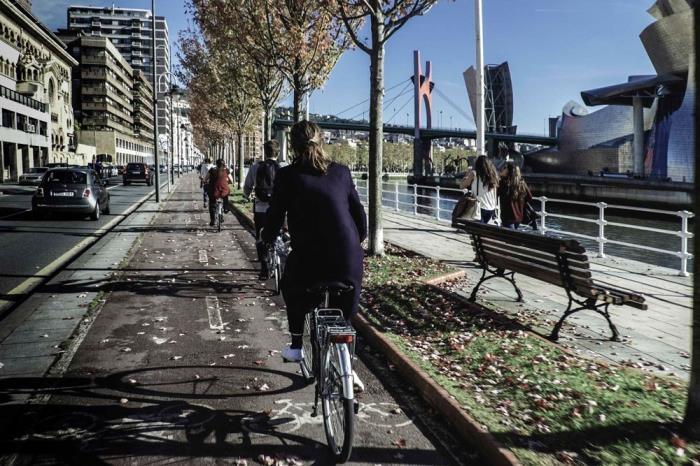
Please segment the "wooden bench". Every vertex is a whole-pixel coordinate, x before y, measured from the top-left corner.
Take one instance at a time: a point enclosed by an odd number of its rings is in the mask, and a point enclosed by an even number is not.
[[[606,319],[612,332],[612,341],[619,341],[619,333],[612,321],[608,309],[610,305],[625,305],[644,310],[648,309],[643,295],[597,283],[592,278],[589,260],[584,247],[574,240],[549,237],[465,220],[455,220],[453,226],[471,235],[477,262],[483,270],[482,277],[472,291],[470,300],[475,301],[478,290],[482,283],[493,278],[503,278],[509,281],[515,289],[519,301],[523,300],[522,294],[516,283],[515,274],[522,274],[564,288],[568,297],[568,306],[560,320],[556,324],[549,338],[556,341],[564,320],[573,313],[583,310],[591,310],[599,313]]]

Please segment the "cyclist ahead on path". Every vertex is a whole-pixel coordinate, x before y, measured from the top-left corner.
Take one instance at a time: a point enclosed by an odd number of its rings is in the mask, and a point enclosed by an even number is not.
[[[280,168],[280,164],[277,161],[279,150],[279,143],[275,140],[269,140],[264,145],[265,160],[253,164],[248,171],[244,184],[244,196],[249,198],[254,191],[255,194],[254,209],[254,218],[256,237],[256,247],[258,256],[261,266],[260,278],[267,279],[269,274],[265,258],[266,254],[266,249],[260,238],[260,231],[265,225],[270,200],[272,196],[276,175]]]
[[[211,164],[211,160],[208,158],[206,158],[200,167],[200,171],[199,175],[200,179],[200,186],[203,192],[203,207],[207,207],[208,188],[205,181],[211,169],[215,166]]]
[[[224,204],[224,213],[230,210],[228,199],[230,192],[229,184],[234,183],[223,159],[216,160],[216,166],[211,168],[205,178],[204,183],[207,188],[207,194],[210,199],[209,206],[210,222],[210,226],[214,226],[215,222],[216,208],[216,199],[222,199]]]
[[[357,312],[359,301],[363,271],[363,250],[361,244],[367,233],[367,224],[364,210],[347,167],[331,162],[322,149],[321,129],[314,123],[303,121],[294,125],[290,132],[291,144],[296,156],[291,165],[283,168],[278,172],[264,230],[262,236],[265,242],[272,242],[282,226],[286,215],[291,241],[291,249],[282,278],[281,289],[287,308],[289,327],[292,338],[291,346],[284,349],[282,356],[289,361],[299,361],[302,357],[302,340],[305,314],[311,311],[320,299],[304,291],[318,282],[340,281],[354,286],[354,292],[332,298],[331,306],[342,309],[347,321]]]

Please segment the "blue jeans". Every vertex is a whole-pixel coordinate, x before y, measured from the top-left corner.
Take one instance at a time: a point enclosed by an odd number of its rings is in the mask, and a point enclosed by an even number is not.
[[[519,228],[520,223],[512,223],[508,224],[504,224],[502,225],[503,227],[511,229],[516,230]]]
[[[481,222],[485,224],[489,223],[494,217],[495,211],[496,210],[491,210],[481,209]]]
[[[203,203],[206,204],[208,200],[208,184],[204,184],[202,185],[203,195]]]

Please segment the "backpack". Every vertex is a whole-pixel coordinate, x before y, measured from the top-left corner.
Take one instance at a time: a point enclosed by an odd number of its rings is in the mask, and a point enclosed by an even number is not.
[[[266,160],[259,163],[257,167],[255,183],[255,195],[258,200],[262,202],[269,202],[272,196],[274,182],[276,174],[280,167],[277,161],[273,160]]]

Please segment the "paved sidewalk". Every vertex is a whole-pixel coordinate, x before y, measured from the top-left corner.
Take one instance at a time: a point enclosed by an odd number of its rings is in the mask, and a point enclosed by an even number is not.
[[[610,360],[664,373],[672,373],[688,379],[690,343],[690,327],[692,307],[692,278],[678,276],[676,271],[643,263],[613,257],[598,259],[590,255],[595,280],[601,283],[642,293],[646,296],[649,309],[644,312],[633,308],[614,306],[610,308],[613,320],[624,338],[622,343],[608,341],[609,329],[605,320],[596,313],[583,311],[570,317],[561,332],[560,343],[586,355]],[[440,224],[425,217],[416,217],[384,210],[384,239],[402,247],[450,263],[467,271],[467,282],[458,290],[467,297],[482,274],[473,262],[474,256],[469,237],[444,224]],[[525,298],[525,304],[516,303],[513,288],[506,280],[491,280],[483,284],[477,301],[490,308],[516,317],[547,336],[568,302],[564,290],[534,279],[518,275],[517,280]]]
[[[78,296],[102,286],[110,292],[63,377],[46,378],[34,374],[0,379],[0,402],[21,398],[30,393],[51,398],[45,406],[0,405],[0,417],[22,416],[12,430],[0,433],[0,449],[40,463],[139,465],[157,463],[234,464],[240,457],[252,465],[259,456],[297,457],[301,464],[330,464],[321,417],[310,417],[313,387],[305,385],[296,364],[283,364],[278,351],[288,342],[283,301],[258,279],[253,237],[230,215],[219,234],[208,228],[208,213],[202,209],[196,178],[187,176],[152,224],[132,225],[129,232],[144,235],[132,259],[106,284],[101,276],[108,268],[105,263],[94,270],[83,270],[55,286],[64,293]],[[453,464],[414,420],[423,416],[418,407],[392,395],[361,361],[356,367],[368,390],[359,396],[361,404],[351,464]]]

